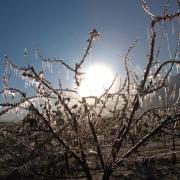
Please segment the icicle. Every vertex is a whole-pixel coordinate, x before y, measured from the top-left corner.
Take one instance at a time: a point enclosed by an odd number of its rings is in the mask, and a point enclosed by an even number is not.
[[[147,31],[148,43],[150,39],[149,31],[149,28],[147,28]]]
[[[165,67],[165,72],[167,73],[168,72],[167,67],[166,65]]]
[[[42,67],[43,71],[44,71],[46,67],[45,66],[45,61],[42,61]]]
[[[51,64],[52,63],[48,62],[48,69],[50,72],[51,67],[50,69]]]
[[[175,103],[175,104],[179,104],[178,103],[180,99],[180,88],[179,91],[177,99]]]
[[[176,64],[176,69],[178,75],[179,73],[179,64]]]
[[[52,73],[53,72],[52,69],[52,63],[50,63],[50,72]]]
[[[164,88],[165,94],[165,98],[167,98],[167,88],[166,87]]]
[[[42,80],[44,77],[43,71],[40,75],[39,73],[39,78]]]
[[[154,67],[154,71],[156,72],[159,67],[159,62],[157,62]]]
[[[159,108],[158,112],[160,116],[161,113],[161,110]]]
[[[161,96],[159,94],[159,100],[161,103],[162,99]]]
[[[157,76],[158,80],[161,80],[161,76],[158,72]]]
[[[25,48],[24,55],[26,63],[28,64],[28,55],[27,48]]]
[[[11,63],[10,66],[9,66],[11,71],[13,71],[14,68],[13,67]]]
[[[172,20],[171,22],[171,30],[172,34],[175,34],[174,25]]]
[[[176,93],[175,95],[175,91],[173,91],[172,99],[174,102],[175,97]]]
[[[25,48],[24,56],[27,57],[27,48]]]
[[[51,63],[49,61],[49,70],[51,73]]]
[[[39,49],[35,48],[35,59],[38,60],[38,50]]]
[[[148,78],[150,81],[153,79],[153,75],[151,73]]]
[[[14,72],[17,77],[17,69],[15,67]]]
[[[176,95],[176,83],[175,83],[171,94],[170,99],[174,100]]]
[[[26,80],[25,83],[25,87],[27,90],[28,85]]]
[[[158,69],[160,65],[158,61],[157,63],[157,67]]]
[[[50,64],[48,60],[47,62],[47,67],[50,72]]]
[[[22,75],[21,71],[19,71],[18,76],[19,77],[23,76]]]
[[[146,102],[144,102],[144,109],[146,110],[147,109],[146,106]]]
[[[39,82],[36,82],[35,85],[37,89],[39,86]]]
[[[169,58],[172,59],[172,55],[171,54],[169,42],[168,33],[166,32],[167,45],[168,50],[169,54]]]
[[[17,107],[14,109],[15,113],[17,113],[19,109],[19,107]]]
[[[66,68],[66,72],[67,80],[69,80],[69,73],[68,68]]]
[[[136,93],[137,89],[136,84],[134,84],[134,93]]]
[[[170,76],[168,76],[168,79],[167,77],[168,80],[169,85],[170,83]]]
[[[174,92],[173,90],[170,96],[170,99],[173,99],[173,92]]]
[[[152,102],[152,98],[151,94],[149,94],[149,98],[150,102]]]

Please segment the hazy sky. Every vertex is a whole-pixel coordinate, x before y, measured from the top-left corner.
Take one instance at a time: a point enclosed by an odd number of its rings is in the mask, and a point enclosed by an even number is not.
[[[27,48],[29,56],[29,62],[39,69],[41,66],[41,61],[34,58],[34,49],[38,48],[41,54],[45,57],[51,57],[62,58],[66,62],[73,65],[82,57],[83,50],[86,46],[86,40],[89,31],[95,28],[100,32],[101,36],[100,40],[96,41],[91,51],[91,55],[87,61],[86,66],[98,62],[104,63],[110,66],[113,70],[121,73],[122,67],[120,63],[120,56],[125,53],[130,43],[134,41],[138,35],[139,41],[132,53],[133,63],[139,67],[145,63],[147,43],[147,31],[149,19],[142,8],[139,0],[15,0],[0,0],[0,70],[2,73],[3,67],[3,59],[4,55],[8,55],[14,63],[25,66],[26,64],[24,57],[24,49]],[[153,0],[146,0],[153,3],[150,6],[153,11],[162,14],[163,4],[163,0],[151,1]],[[60,68],[61,79],[65,80],[65,71]],[[174,0],[171,8],[176,8],[175,0]],[[20,82],[12,82],[12,85],[16,85]]]

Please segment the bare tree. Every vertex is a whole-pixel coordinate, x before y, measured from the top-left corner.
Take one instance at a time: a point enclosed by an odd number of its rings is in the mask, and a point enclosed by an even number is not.
[[[125,54],[123,60],[126,76],[123,82],[120,84],[117,75],[111,84],[100,97],[93,96],[77,98],[77,89],[64,89],[59,80],[59,88],[55,88],[45,77],[44,71],[38,72],[29,63],[27,67],[19,67],[11,62],[9,58],[5,56],[4,81],[4,88],[1,92],[4,96],[4,102],[0,104],[2,107],[0,114],[2,116],[6,114],[22,110],[29,111],[28,115],[21,121],[13,124],[7,122],[0,124],[0,137],[1,161],[4,163],[1,168],[7,168],[11,163],[11,172],[7,177],[7,179],[13,176],[32,177],[36,179],[86,178],[90,180],[97,177],[106,180],[110,178],[112,174],[122,163],[128,159],[135,159],[138,154],[138,149],[146,145],[160,135],[165,134],[174,138],[179,135],[176,131],[180,117],[180,108],[179,103],[180,93],[174,88],[168,96],[166,91],[170,90],[170,74],[174,71],[173,68],[180,65],[178,57],[180,41],[180,34],[178,34],[174,55],[164,60],[161,64],[158,60],[161,50],[157,45],[157,41],[159,33],[157,28],[160,23],[168,23],[180,16],[180,12],[169,13],[168,9],[169,1],[165,3],[163,14],[159,16],[153,14],[144,0],[141,0],[142,7],[150,19],[147,61],[142,77],[137,74],[131,66],[129,55],[136,44],[137,40],[132,43]],[[87,42],[87,47],[83,55],[81,60],[72,67],[60,59],[55,59],[45,58],[38,54],[44,65],[49,68],[54,64],[59,64],[63,66],[74,73],[75,83],[77,87],[81,86],[81,79],[84,74],[82,67],[87,57],[95,39],[100,36],[95,28],[89,34]],[[34,94],[29,96],[24,92],[16,88],[9,87],[9,72],[12,70],[19,74],[22,79],[33,89]],[[155,158],[177,152],[173,143],[173,151],[161,154],[157,152],[150,154]],[[111,89],[115,84],[119,85],[113,93]],[[88,99],[93,99],[93,103],[88,103]],[[163,100],[161,91],[165,92]],[[141,156],[147,157],[143,153]],[[3,156],[4,153],[9,156]],[[152,104],[156,101],[156,105]],[[177,4],[179,7],[179,0]],[[166,101],[170,103],[163,103]]]

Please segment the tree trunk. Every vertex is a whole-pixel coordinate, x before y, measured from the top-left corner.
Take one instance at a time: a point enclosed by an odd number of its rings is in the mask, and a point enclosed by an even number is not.
[[[103,180],[109,180],[110,177],[112,173],[112,169],[111,164],[109,165],[105,165],[104,172],[102,179]]]
[[[91,173],[90,172],[89,168],[86,163],[85,163],[83,168],[85,173],[88,180],[93,180],[92,177]]]

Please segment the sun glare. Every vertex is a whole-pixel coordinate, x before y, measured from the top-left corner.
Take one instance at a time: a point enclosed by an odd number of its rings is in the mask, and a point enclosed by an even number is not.
[[[81,83],[80,88],[79,86],[78,92],[81,97],[94,96],[100,96],[104,93],[105,89],[106,89],[110,86],[112,82],[114,77],[113,78],[113,74],[111,71],[107,66],[103,65],[95,65],[93,66],[92,66],[88,69],[87,70],[84,78]]]

